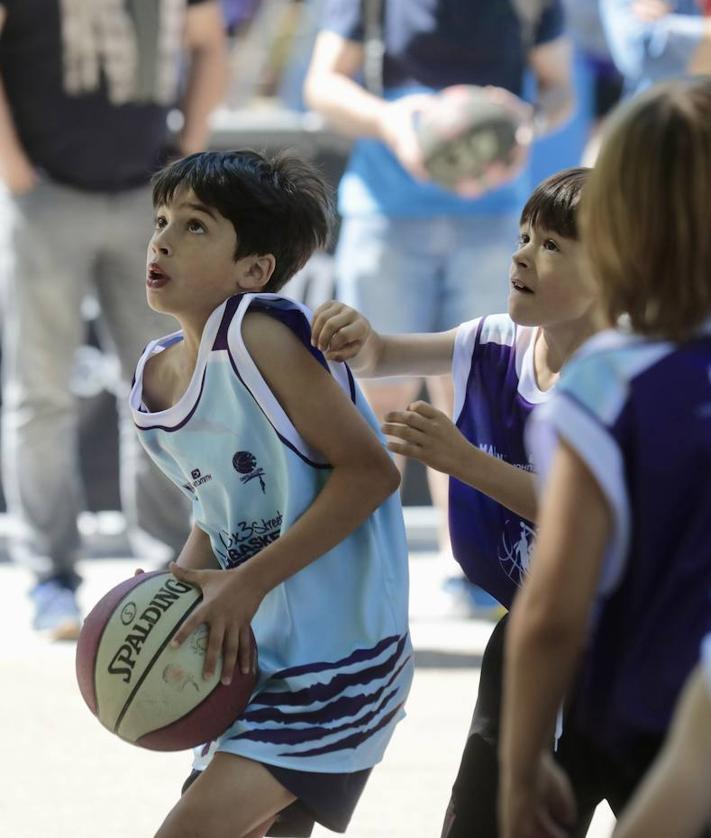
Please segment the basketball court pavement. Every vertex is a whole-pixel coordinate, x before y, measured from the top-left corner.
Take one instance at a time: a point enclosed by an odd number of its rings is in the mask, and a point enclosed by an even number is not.
[[[48,645],[31,632],[26,574],[0,558],[0,588],[4,605],[0,614],[0,734],[3,752],[0,833],[13,838],[150,838],[175,799],[189,768],[189,754],[148,752],[123,743],[101,727],[82,702],[74,679],[74,645]],[[420,524],[427,513],[410,507],[407,517],[412,549],[411,574],[411,626],[417,666],[406,718],[398,727],[383,762],[375,770],[347,833],[352,838],[437,838],[474,701],[481,657],[493,623],[458,617],[450,599],[440,590],[444,576],[455,571],[432,552]],[[137,562],[126,555],[119,527],[99,526],[90,519],[86,525],[90,550],[99,557],[85,561],[80,568],[86,579],[80,597],[86,610],[110,587],[132,574]],[[608,838],[613,823],[609,811],[600,807],[588,838]],[[334,834],[317,826],[313,838],[325,838]]]

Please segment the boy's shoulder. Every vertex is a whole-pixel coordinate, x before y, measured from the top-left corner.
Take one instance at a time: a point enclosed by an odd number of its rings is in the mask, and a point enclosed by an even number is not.
[[[513,345],[523,327],[518,326],[506,312],[481,316],[461,323],[456,330],[459,343],[466,342],[473,346],[489,343],[496,343],[502,345]]]
[[[463,323],[457,328],[456,342],[461,358],[472,358],[481,350],[486,350],[493,347],[498,347],[509,355],[521,358],[531,346],[535,338],[537,327],[523,326],[514,322],[508,313],[486,315]]]
[[[618,329],[609,329],[597,334],[584,343],[567,363],[562,373],[557,392],[563,397],[571,397],[604,422],[611,423],[619,414],[628,399],[633,381],[670,352],[671,346],[668,342],[650,339]]]

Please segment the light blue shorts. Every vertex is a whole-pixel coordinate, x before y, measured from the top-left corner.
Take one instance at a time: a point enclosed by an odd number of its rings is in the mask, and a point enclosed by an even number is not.
[[[390,218],[382,216],[351,217],[343,220],[336,255],[337,297],[364,314],[378,331],[394,333],[443,331],[481,315],[506,311],[508,294],[508,275],[511,258],[516,248],[519,216],[518,212],[493,216],[453,216],[426,218]]]

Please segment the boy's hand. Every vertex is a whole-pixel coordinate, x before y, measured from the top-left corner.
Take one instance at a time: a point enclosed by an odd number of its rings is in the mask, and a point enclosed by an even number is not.
[[[311,344],[322,352],[329,361],[346,361],[357,355],[364,346],[372,332],[369,321],[355,309],[336,301],[328,301],[317,308],[313,316]]]
[[[461,464],[470,445],[453,423],[443,412],[422,401],[418,401],[409,405],[405,411],[397,411],[388,413],[382,426],[382,432],[400,441],[388,442],[387,446],[390,451],[413,458],[438,471],[452,475]]]
[[[209,636],[203,672],[205,679],[211,677],[216,668],[218,656],[222,653],[222,667],[221,680],[223,684],[230,684],[238,660],[241,673],[248,674],[254,667],[250,639],[250,623],[264,595],[250,585],[247,577],[237,568],[230,570],[204,570],[186,569],[172,561],[169,570],[180,580],[199,587],[203,596],[202,602],[179,629],[171,642],[171,646],[178,646],[202,623],[208,624]]]
[[[499,824],[502,838],[569,838],[577,820],[577,808],[571,784],[567,776],[549,754],[542,754],[534,777],[525,782],[508,780],[504,771],[499,797]]]

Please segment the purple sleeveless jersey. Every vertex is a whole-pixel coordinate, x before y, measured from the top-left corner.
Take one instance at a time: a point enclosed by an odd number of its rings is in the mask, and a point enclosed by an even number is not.
[[[463,323],[457,330],[452,370],[455,392],[455,424],[469,442],[487,453],[525,470],[533,470],[524,445],[524,426],[535,405],[546,400],[548,394],[537,387],[533,365],[533,346],[536,328],[517,326],[508,315],[500,314]],[[491,594],[504,606],[509,607],[526,569],[534,532],[532,524],[477,490],[451,477],[449,492],[449,522],[453,553],[468,578]]]
[[[535,413],[527,437],[541,471],[545,471],[558,437],[564,438],[584,460],[606,497],[613,515],[613,531],[605,556],[590,639],[573,700],[572,717],[578,727],[611,752],[622,755],[636,741],[665,733],[682,683],[698,660],[701,640],[711,629],[711,322],[699,336],[680,346],[607,331],[590,340],[568,364],[549,404]]]

